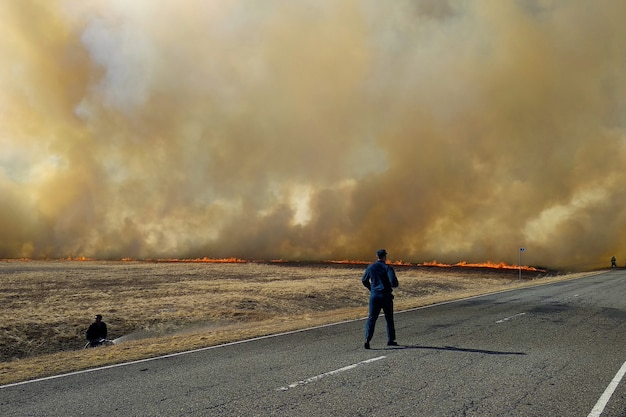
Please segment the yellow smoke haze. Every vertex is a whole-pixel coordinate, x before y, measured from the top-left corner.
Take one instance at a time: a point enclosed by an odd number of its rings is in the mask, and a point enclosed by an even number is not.
[[[525,247],[524,264],[579,269],[607,266],[612,255],[626,262],[626,58],[626,2],[610,0],[528,1],[358,0],[212,0],[91,0],[4,0],[0,4],[0,257],[183,258],[196,257],[300,260],[371,259],[379,247],[386,247],[392,260],[458,262],[500,261],[517,264],[520,247]]]

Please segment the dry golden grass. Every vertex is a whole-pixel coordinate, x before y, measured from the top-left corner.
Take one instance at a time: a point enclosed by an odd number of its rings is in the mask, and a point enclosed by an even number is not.
[[[0,376],[0,384],[4,384],[98,366],[143,358],[350,319],[363,318],[367,313],[368,291],[359,283],[365,265],[310,263],[199,263],[2,261],[0,265]],[[395,293],[396,311],[511,288],[577,277],[582,274],[561,275],[526,272],[520,282],[517,270],[395,266],[401,285]],[[109,328],[109,339],[120,339],[115,346],[84,350],[84,333],[96,313],[102,314]]]

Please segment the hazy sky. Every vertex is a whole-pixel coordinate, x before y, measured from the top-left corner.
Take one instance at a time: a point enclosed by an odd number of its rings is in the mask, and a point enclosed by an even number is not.
[[[0,257],[186,258],[191,257],[304,260],[372,259],[377,248],[386,247],[392,260],[458,262],[500,261],[517,264],[520,247],[525,247],[524,264],[581,269],[607,265],[614,254],[621,266],[626,260],[626,4],[618,0],[429,0],[100,0],[2,0],[0,12]]]

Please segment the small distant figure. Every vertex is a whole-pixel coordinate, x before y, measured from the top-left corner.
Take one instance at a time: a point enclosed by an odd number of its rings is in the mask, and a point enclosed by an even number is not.
[[[102,320],[102,315],[98,314],[95,317],[95,321],[90,325],[86,333],[86,339],[88,340],[91,347],[95,347],[100,345],[106,340],[107,334],[107,328],[106,324]]]
[[[385,249],[379,249],[377,253],[378,260],[367,267],[362,278],[362,284],[370,291],[369,306],[369,314],[366,324],[364,349],[370,349],[370,342],[373,336],[376,322],[382,308],[384,312],[387,326],[387,346],[397,346],[395,328],[393,314],[393,288],[398,287],[398,281],[394,270],[392,266],[387,264],[387,253]]]
[[[616,262],[616,258],[613,256],[611,259],[611,266],[612,268],[616,268],[617,267]]]

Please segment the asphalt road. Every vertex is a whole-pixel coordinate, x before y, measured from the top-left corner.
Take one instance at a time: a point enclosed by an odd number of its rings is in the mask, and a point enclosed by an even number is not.
[[[0,387],[0,416],[406,416],[470,416],[613,417],[626,415],[626,389],[619,372],[626,360],[626,270],[618,269],[591,277],[480,297],[397,313],[396,322],[399,347],[386,347],[384,317],[380,317],[371,350],[363,350],[364,319],[186,353],[31,382]]]

